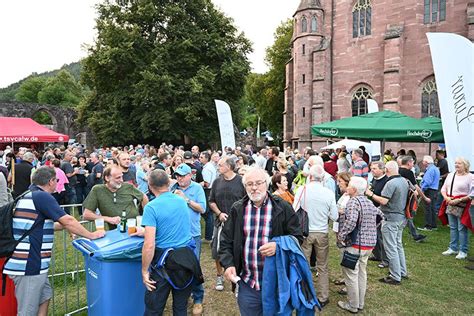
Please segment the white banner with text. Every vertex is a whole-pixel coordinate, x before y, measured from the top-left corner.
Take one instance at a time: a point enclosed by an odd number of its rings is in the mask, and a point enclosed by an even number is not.
[[[474,125],[474,46],[472,42],[466,38],[456,34],[448,33],[427,33],[432,59],[437,87],[440,110],[441,117],[449,167],[452,172],[454,169],[454,161],[456,157],[463,157],[469,160],[471,164],[471,170],[474,170]]]

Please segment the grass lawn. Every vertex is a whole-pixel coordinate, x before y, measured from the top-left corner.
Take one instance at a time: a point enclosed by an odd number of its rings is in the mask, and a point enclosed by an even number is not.
[[[410,280],[404,280],[400,286],[393,286],[380,283],[378,279],[388,274],[388,269],[381,269],[376,266],[376,262],[369,261],[368,268],[368,285],[365,308],[362,314],[384,314],[410,315],[417,314],[424,315],[431,314],[474,315],[474,272],[464,268],[467,260],[457,260],[452,256],[442,256],[441,252],[447,249],[449,241],[449,227],[440,227],[438,231],[422,233],[427,235],[426,241],[422,243],[415,243],[406,229],[403,238]],[[209,245],[203,243],[201,259],[201,263],[205,277],[204,315],[238,315],[238,310],[235,298],[232,293],[230,283],[226,282],[225,290],[220,292],[214,290],[215,280],[215,267],[212,259]],[[55,303],[55,315],[64,315],[64,291],[68,291],[68,311],[74,310],[78,300],[81,307],[86,305],[85,294],[84,273],[81,273],[78,284],[71,277],[67,278],[66,287],[62,286],[64,277],[56,278],[54,284],[56,298]],[[326,306],[321,314],[348,314],[337,307],[337,301],[346,299],[337,293],[341,286],[336,286],[331,282],[340,276],[339,253],[335,243],[335,235],[330,233],[330,303]],[[57,270],[62,270],[64,265],[63,255],[59,249],[63,242],[57,237],[55,252]],[[76,264],[72,250],[67,253],[67,267],[72,268]],[[416,225],[421,227],[423,214],[417,214]],[[170,303],[165,314],[171,315]],[[79,263],[82,267],[83,258],[79,255]],[[49,314],[53,315],[53,310],[51,305]],[[471,244],[474,239],[471,234],[470,238]],[[317,282],[316,276],[313,280]]]

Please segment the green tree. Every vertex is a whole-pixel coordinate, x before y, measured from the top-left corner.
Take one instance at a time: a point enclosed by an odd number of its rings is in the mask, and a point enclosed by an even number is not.
[[[252,50],[250,44],[243,34],[238,34],[230,19],[216,9],[210,0],[193,0],[171,1],[144,0],[119,3],[108,2],[98,5],[97,38],[95,45],[89,48],[89,55],[83,62],[83,81],[92,91],[80,108],[80,117],[92,128],[101,143],[124,143],[132,141],[182,141],[184,135],[191,136],[194,142],[210,142],[218,139],[218,129],[217,116],[213,100],[220,99],[229,103],[233,112],[237,112],[237,102],[241,97],[245,80],[250,68],[246,55]]]
[[[261,124],[270,130],[276,136],[281,135],[283,127],[284,95],[285,83],[285,68],[287,63],[291,57],[291,40],[293,28],[293,21],[290,19],[278,26],[274,35],[275,39],[274,44],[266,50],[266,61],[269,66],[268,72],[262,75],[255,74],[251,74],[248,78],[246,86],[246,95],[249,101],[256,106],[257,112],[261,119]]]
[[[43,77],[34,77],[34,76],[25,80],[20,86],[15,96],[16,101],[34,103],[38,103],[38,95],[41,90],[45,87],[47,79]]]
[[[80,102],[83,97],[82,89],[80,85],[74,78],[67,70],[62,70],[57,73],[57,75],[48,79],[47,80],[44,86],[38,94],[38,102],[43,104],[58,105],[72,107],[77,106]]]

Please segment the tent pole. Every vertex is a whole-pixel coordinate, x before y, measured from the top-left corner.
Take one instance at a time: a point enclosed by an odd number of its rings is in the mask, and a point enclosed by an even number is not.
[[[432,156],[431,155],[432,148],[432,144],[430,141],[429,146],[429,150],[428,155]]]

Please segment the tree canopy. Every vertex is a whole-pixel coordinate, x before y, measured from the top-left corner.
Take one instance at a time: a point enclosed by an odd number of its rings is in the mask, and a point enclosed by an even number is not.
[[[284,95],[285,84],[285,73],[286,65],[291,57],[291,40],[293,28],[293,21],[291,19],[281,23],[276,30],[274,35],[275,39],[274,44],[266,49],[266,57],[265,59],[269,66],[269,70],[264,74],[252,74],[248,78],[245,90],[248,101],[256,106],[257,113],[261,118],[262,124],[272,132],[276,136],[281,135],[283,127]]]
[[[234,113],[239,112],[237,108],[250,67],[246,56],[251,50],[250,42],[242,34],[238,34],[232,20],[216,9],[210,0],[191,0],[173,1],[144,0],[119,3],[108,2],[98,5],[97,34],[96,43],[89,48],[89,55],[83,62],[83,82],[91,88],[91,93],[81,106],[80,116],[94,131],[98,140],[105,143],[124,143],[132,141],[182,141],[184,135],[190,136],[194,142],[210,142],[218,139],[218,129],[217,116],[213,100],[220,99],[228,102]]]

